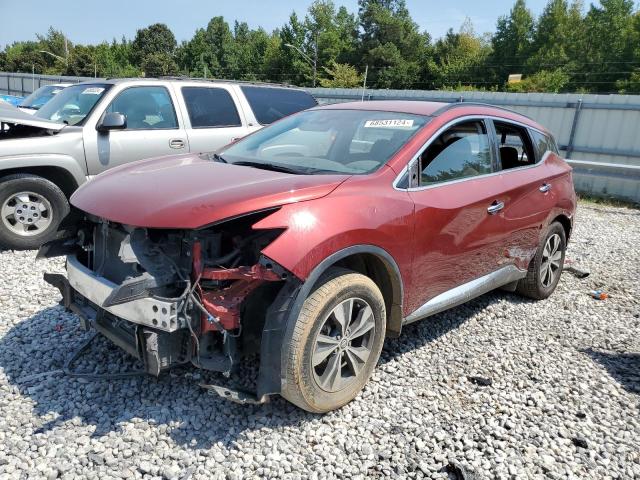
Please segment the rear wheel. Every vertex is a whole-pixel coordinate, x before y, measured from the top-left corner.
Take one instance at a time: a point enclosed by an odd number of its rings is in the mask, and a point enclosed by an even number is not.
[[[566,234],[563,226],[559,222],[554,222],[549,227],[546,235],[540,245],[533,260],[531,261],[526,277],[518,282],[517,292],[524,296],[535,299],[543,299],[548,298],[555,289],[559,281],[563,268],[566,245]]]
[[[17,174],[4,177],[0,182],[0,245],[6,248],[20,250],[37,248],[45,242],[53,238],[60,223],[69,211],[69,204],[63,192],[55,184],[44,178],[27,174]]]
[[[367,382],[379,358],[384,339],[386,311],[382,294],[374,282],[366,276],[343,269],[334,269],[320,281],[319,285],[305,301],[291,337],[284,342],[289,350],[286,362],[286,381],[283,387],[282,396],[299,407],[311,412],[325,412],[339,408],[354,399]]]

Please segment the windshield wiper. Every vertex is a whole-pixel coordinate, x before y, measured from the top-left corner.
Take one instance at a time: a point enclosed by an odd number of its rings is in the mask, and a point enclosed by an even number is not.
[[[25,108],[34,110],[38,110],[38,108],[36,107],[23,105],[19,105],[20,108]]]
[[[303,171],[289,167],[281,165],[269,163],[256,162],[250,161],[238,161],[233,163],[233,165],[246,166],[262,169],[294,174],[298,175],[304,173]]]
[[[212,153],[210,156],[210,158],[212,158],[216,161],[222,163],[228,163],[220,154],[216,153]]]

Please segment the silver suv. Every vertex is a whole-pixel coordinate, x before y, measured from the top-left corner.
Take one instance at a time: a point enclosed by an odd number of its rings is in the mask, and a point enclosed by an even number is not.
[[[276,85],[215,81],[160,79],[117,79],[82,83],[64,89],[32,116],[8,105],[0,105],[0,246],[15,249],[36,248],[53,237],[61,221],[69,211],[68,198],[78,186],[103,171],[136,160],[186,152],[206,152],[215,150],[285,116],[316,105],[315,99],[303,90]]]

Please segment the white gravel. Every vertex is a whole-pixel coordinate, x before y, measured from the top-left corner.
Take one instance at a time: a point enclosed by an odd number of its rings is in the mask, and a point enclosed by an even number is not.
[[[607,478],[630,479],[640,477],[640,211],[582,204],[568,256],[592,271],[584,281],[565,273],[555,294],[549,300],[535,303],[503,292],[489,294],[466,305],[406,328],[400,340],[387,341],[381,362],[363,394],[342,410],[322,416],[307,414],[278,399],[264,406],[239,406],[204,393],[188,369],[156,380],[146,377],[114,382],[90,382],[64,377],[59,371],[65,358],[88,335],[78,330],[76,318],[57,305],[59,293],[41,280],[43,271],[61,270],[61,260],[34,263],[34,252],[0,252],[0,479],[8,478],[153,478],[186,479],[278,477],[291,478],[379,477],[454,478],[453,465],[463,469],[465,478]],[[101,339],[78,368],[101,370],[115,361],[118,369],[131,363],[119,351]],[[602,302],[588,297],[589,289],[603,288],[612,297]],[[477,385],[468,379],[477,376],[492,379],[490,386]]]

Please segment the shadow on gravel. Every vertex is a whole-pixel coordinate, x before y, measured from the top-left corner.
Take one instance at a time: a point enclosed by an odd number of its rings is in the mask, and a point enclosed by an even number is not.
[[[93,436],[97,437],[128,427],[138,419],[157,425],[178,444],[192,448],[207,448],[216,443],[229,446],[246,432],[263,428],[274,428],[304,423],[319,417],[300,410],[277,396],[264,406],[239,405],[209,394],[198,386],[199,382],[229,384],[228,380],[217,374],[184,367],[163,375],[157,379],[147,376],[111,381],[89,381],[65,376],[61,370],[65,361],[90,335],[79,330],[77,318],[60,306],[47,308],[10,328],[0,340],[0,368],[6,376],[10,385],[32,401],[32,413],[35,417],[33,433],[53,431],[67,421],[94,426]],[[389,339],[386,343],[380,362],[385,363],[409,351],[422,347],[461,325],[474,315],[504,297],[504,292],[486,295],[459,307],[406,327],[400,339]],[[104,338],[97,338],[73,368],[79,371],[97,373],[136,370],[142,366]],[[148,444],[142,437],[139,443]],[[130,435],[138,435],[137,428]],[[53,419],[45,422],[44,417]]]
[[[631,393],[640,394],[640,353],[620,353],[600,351],[589,348],[581,351],[591,357],[595,361],[602,365],[608,372],[610,376],[616,380],[621,386]]]
[[[489,306],[507,298],[509,302],[514,304],[519,303],[536,303],[531,300],[504,291],[496,291],[484,295],[457,307],[405,326],[399,338],[386,340],[380,361],[382,365],[408,352],[422,347],[436,340],[449,332],[458,328],[471,318],[484,310]]]

